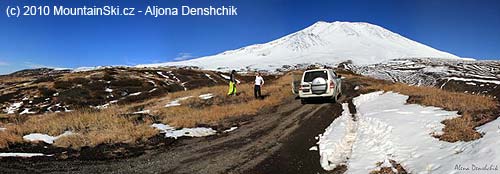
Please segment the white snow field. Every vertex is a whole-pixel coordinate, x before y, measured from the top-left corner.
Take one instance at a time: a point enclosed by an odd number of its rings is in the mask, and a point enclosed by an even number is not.
[[[446,52],[440,51],[420,43],[414,41],[379,26],[363,22],[324,22],[320,21],[304,29],[267,43],[251,45],[239,49],[226,51],[216,55],[208,56],[184,61],[153,64],[136,65],[139,67],[180,66],[196,66],[203,69],[216,70],[244,69],[275,70],[285,65],[310,64],[335,64],[349,60],[352,60],[354,64],[367,64],[378,63],[386,60],[399,58],[422,57],[432,57],[439,58],[458,59],[458,57]]]
[[[458,112],[446,111],[436,107],[427,107],[416,104],[406,104],[407,96],[391,92],[374,92],[359,96],[353,101],[356,106],[357,112],[354,117],[358,118],[354,121],[346,104],[343,105],[344,113],[333,122],[320,137],[319,142],[320,163],[325,170],[331,170],[342,163],[348,167],[347,173],[360,173],[365,174],[384,166],[388,166],[388,159],[394,160],[399,163],[410,173],[435,173],[439,174],[450,173],[500,173],[498,167],[500,163],[500,120],[498,119],[479,127],[478,131],[485,135],[480,139],[469,142],[460,142],[452,143],[440,141],[431,135],[440,132],[444,125],[439,122],[445,119],[456,117]],[[377,167],[377,161],[383,164]]]

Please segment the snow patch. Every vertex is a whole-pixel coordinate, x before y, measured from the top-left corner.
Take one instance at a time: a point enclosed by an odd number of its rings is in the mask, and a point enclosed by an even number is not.
[[[227,80],[230,80],[230,76],[224,75],[225,74],[220,74],[220,76]]]
[[[26,157],[44,156],[54,156],[52,155],[48,155],[41,153],[0,153],[0,157],[24,157],[28,158]]]
[[[20,114],[20,115],[29,114],[36,114],[36,112],[32,112],[28,111],[31,110],[29,108],[25,108]]]
[[[230,76],[225,75],[223,74],[219,74],[220,76],[227,80],[230,80]],[[237,79],[235,79],[237,83],[239,83],[241,82]]]
[[[476,79],[467,78],[453,77],[447,77],[448,81],[451,80],[459,81],[472,82],[489,83],[496,84],[500,84],[500,81],[496,80],[492,80]]]
[[[139,111],[132,113],[135,114],[149,114],[150,112],[150,110],[141,110],[143,111]]]
[[[158,72],[156,73],[163,77],[167,79],[171,79],[169,77],[163,74],[163,72]]]
[[[216,131],[211,128],[198,127],[196,128],[183,128],[179,130],[177,130],[173,127],[168,125],[162,124],[154,124],[151,126],[159,130],[163,133],[165,133],[165,137],[169,138],[173,138],[177,139],[177,138],[185,136],[190,137],[201,137],[208,136],[216,134]]]
[[[206,100],[212,98],[213,98],[213,94],[212,93],[209,93],[205,94],[199,95],[199,98]]]
[[[138,92],[134,93],[128,95],[130,96],[137,96],[141,94],[143,92]]]
[[[171,101],[164,106],[167,107],[171,107],[178,106],[182,105],[180,103],[181,101],[189,99],[190,98],[194,96],[186,96],[188,97],[184,97],[178,98],[176,99]]]
[[[149,84],[150,83],[155,87],[157,87],[157,84],[152,80],[148,80]]]
[[[423,72],[440,73],[444,73],[448,71],[448,67],[443,66],[433,67],[429,66],[422,69]]]
[[[100,109],[106,109],[112,104],[114,104],[118,102],[118,100],[112,100],[114,101],[110,101],[110,102],[103,105],[94,106],[90,106],[93,108]]]
[[[14,103],[9,106],[8,108],[4,109],[4,113],[5,112],[8,114],[13,114],[19,110],[19,109],[23,104],[22,100],[21,102]]]
[[[218,82],[213,78],[210,76],[212,75],[207,74],[204,75],[214,82]]]
[[[61,137],[70,135],[75,134],[70,131],[67,131],[62,134],[57,136],[52,136],[45,134],[37,133],[33,133],[23,136],[23,140],[24,139],[28,141],[42,141],[48,144],[53,144],[55,140],[56,140]]]
[[[239,127],[231,127],[231,128],[224,130],[223,133],[228,133],[233,131],[237,129]]]
[[[168,71],[167,73],[171,76],[173,77],[171,78],[168,76],[164,74],[162,73],[164,72],[158,72],[156,73],[163,77],[167,79],[167,81],[171,82],[175,82],[180,83],[180,86],[183,87],[184,91],[187,91],[188,90],[186,86],[184,85],[188,82],[182,82],[181,84],[181,80],[175,76],[176,75],[171,72],[173,71]]]
[[[308,150],[311,151],[317,151],[318,149],[318,147],[317,146],[313,146]]]
[[[151,93],[157,90],[157,88],[154,88],[150,90],[147,92]]]

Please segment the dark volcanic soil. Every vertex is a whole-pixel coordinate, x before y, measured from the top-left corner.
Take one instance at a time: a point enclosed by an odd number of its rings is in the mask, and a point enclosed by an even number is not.
[[[301,125],[298,125],[293,134],[291,134],[283,140],[278,140],[282,147],[250,170],[243,173],[270,173],[274,174],[279,173],[302,173],[306,174],[313,173],[319,173],[338,174],[343,173],[348,169],[344,166],[340,166],[331,171],[327,171],[323,170],[319,163],[320,157],[318,151],[310,151],[309,149],[314,146],[317,146],[315,137],[324,132],[325,128],[329,126],[333,120],[340,116],[343,110],[340,103],[348,102],[350,106],[350,110],[353,114],[357,111],[352,103],[352,98],[359,96],[359,91],[354,90],[355,86],[362,85],[362,82],[354,81],[349,79],[344,81],[342,88],[343,95],[337,103],[329,104],[320,104],[320,101],[310,105],[316,105],[311,117],[304,116],[300,121]]]
[[[326,173],[319,164],[320,157],[318,151],[310,151],[309,149],[314,146],[317,146],[315,137],[324,132],[325,128],[336,118],[341,114],[342,108],[340,104],[336,103],[334,104],[319,104],[311,114],[305,115],[300,119],[301,125],[296,125],[297,127],[294,133],[282,140],[278,140],[282,147],[269,157],[262,161],[253,169],[246,173],[274,173],[272,174],[281,173]]]
[[[25,173],[29,172],[78,173],[311,173],[322,172],[319,162],[319,156],[317,151],[309,151],[310,147],[316,144],[314,137],[321,133],[342,112],[340,105],[331,103],[302,105],[299,101],[290,97],[285,104],[274,109],[267,114],[263,114],[246,119],[240,123],[240,127],[232,132],[201,138],[181,139],[176,141],[170,146],[147,151],[140,156],[114,160],[28,160],[0,160],[0,173]]]

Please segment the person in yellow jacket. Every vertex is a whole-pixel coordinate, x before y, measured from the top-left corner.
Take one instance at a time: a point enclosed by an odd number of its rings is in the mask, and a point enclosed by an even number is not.
[[[227,95],[229,96],[234,95],[236,95],[237,90],[236,88],[236,84],[237,82],[235,78],[236,71],[234,70],[233,69],[230,75],[229,87]]]

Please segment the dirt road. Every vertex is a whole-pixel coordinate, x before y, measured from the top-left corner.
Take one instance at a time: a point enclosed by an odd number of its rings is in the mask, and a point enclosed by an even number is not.
[[[324,171],[319,164],[319,151],[309,151],[311,147],[317,145],[315,137],[324,132],[325,128],[343,112],[340,103],[349,101],[355,93],[353,85],[346,84],[343,88],[344,95],[338,103],[323,103],[302,105],[299,100],[295,100],[292,96],[285,101],[283,105],[270,109],[259,115],[249,117],[239,118],[240,127],[235,131],[202,138],[185,138],[176,140],[170,145],[152,150],[148,150],[142,155],[123,159],[111,160],[30,160],[21,159],[17,160],[0,161],[0,173],[37,173],[41,172],[46,173],[157,173],[270,173],[302,173],[306,174],[313,173],[343,173],[346,168],[340,167],[333,171]]]

